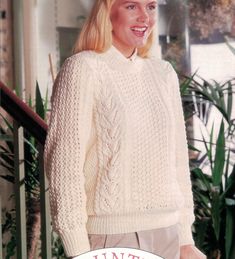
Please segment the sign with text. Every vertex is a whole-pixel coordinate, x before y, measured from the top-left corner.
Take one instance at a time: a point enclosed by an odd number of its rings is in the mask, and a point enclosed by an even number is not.
[[[131,248],[106,248],[104,249],[100,249],[88,252],[77,257],[80,259],[165,259],[161,257],[152,253],[137,249]]]

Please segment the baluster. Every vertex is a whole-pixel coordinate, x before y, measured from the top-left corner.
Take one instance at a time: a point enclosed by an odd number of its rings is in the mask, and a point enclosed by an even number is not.
[[[43,147],[40,143],[39,146],[39,159],[40,179],[40,198],[41,218],[41,233],[42,245],[41,249],[42,257],[44,259],[50,259],[52,258],[51,237],[51,230],[50,211],[49,206],[48,187],[48,183],[46,175],[44,171],[43,152]]]
[[[16,213],[16,231],[17,253],[17,259],[27,259],[27,250],[26,227],[26,219],[25,186],[24,179],[25,179],[24,156],[24,142],[23,129],[15,120],[13,124],[14,128],[14,158],[15,180],[15,191]]]

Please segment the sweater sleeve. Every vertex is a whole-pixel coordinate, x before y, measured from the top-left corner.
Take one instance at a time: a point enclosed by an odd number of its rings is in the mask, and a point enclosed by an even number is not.
[[[56,79],[53,89],[52,98],[52,107],[48,132],[46,140],[44,154],[45,168],[49,182],[50,204],[53,228],[59,234],[67,256],[75,256],[90,250],[89,242],[86,227],[87,218],[86,203],[83,168],[85,160],[86,151],[86,147],[92,123],[93,97],[94,92],[92,87],[94,82],[91,71],[84,58],[82,58],[77,54],[67,59],[61,69]]]
[[[169,63],[169,71],[168,84],[173,87],[172,92],[173,93],[172,100],[175,113],[175,136],[176,146],[175,144],[176,152],[176,170],[177,178],[179,185],[181,191],[185,198],[184,202],[184,206],[180,212],[179,233],[180,241],[180,245],[194,244],[191,227],[194,221],[194,208],[192,190],[192,185],[190,177],[189,159],[188,152],[186,133],[182,102],[180,94],[179,82],[178,77],[173,67]]]

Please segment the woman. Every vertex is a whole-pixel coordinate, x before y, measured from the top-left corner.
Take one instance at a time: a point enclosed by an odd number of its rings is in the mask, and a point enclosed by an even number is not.
[[[90,16],[83,28],[75,48],[76,54],[66,60],[56,80],[52,97],[52,112],[45,149],[45,163],[50,185],[50,196],[52,219],[54,228],[60,236],[67,256],[74,258],[80,254],[90,250],[107,247],[132,247],[150,251],[168,259],[180,258],[185,259],[201,259],[206,257],[194,246],[191,231],[191,225],[194,220],[192,198],[184,123],[177,76],[170,64],[154,57],[147,57],[152,44],[153,30],[155,24],[157,3],[152,0],[137,0],[133,1],[117,0],[96,0]]]

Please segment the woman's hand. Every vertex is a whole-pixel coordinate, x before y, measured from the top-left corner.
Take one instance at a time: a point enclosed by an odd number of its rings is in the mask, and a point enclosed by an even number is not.
[[[206,259],[206,257],[196,246],[192,245],[185,245],[180,247],[180,259]]]

